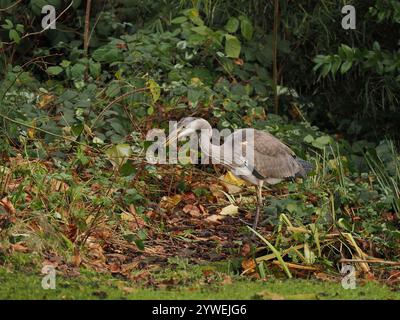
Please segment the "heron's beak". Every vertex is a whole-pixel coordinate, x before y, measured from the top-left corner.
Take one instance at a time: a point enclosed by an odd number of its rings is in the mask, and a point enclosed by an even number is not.
[[[177,128],[179,129],[176,129],[170,133],[164,145],[165,147],[170,145],[176,141],[178,140],[179,133],[183,130],[181,128]]]

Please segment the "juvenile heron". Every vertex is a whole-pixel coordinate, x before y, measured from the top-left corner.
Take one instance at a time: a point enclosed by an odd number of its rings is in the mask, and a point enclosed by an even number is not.
[[[212,143],[213,131],[211,126],[206,120],[201,118],[187,117],[179,121],[175,130],[171,131],[166,144],[172,143],[171,142],[200,132],[200,136],[199,143],[201,151],[212,159],[226,166],[237,177],[255,185],[257,192],[257,204],[256,213],[253,225],[253,230],[257,227],[260,214],[260,208],[262,205],[262,189],[264,182],[272,185],[287,179],[292,179],[296,177],[306,177],[307,173],[312,170],[313,166],[309,163],[297,157],[292,150],[278,139],[269,133],[251,128],[237,130],[225,138],[223,145],[217,145]]]

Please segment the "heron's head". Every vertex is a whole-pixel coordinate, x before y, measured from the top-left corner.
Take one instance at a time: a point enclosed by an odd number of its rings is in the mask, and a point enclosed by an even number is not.
[[[166,145],[168,145],[174,141],[189,136],[194,133],[198,130],[202,128],[201,122],[204,121],[203,119],[194,117],[185,117],[178,122],[176,128],[171,132],[170,133],[168,138],[166,142]]]

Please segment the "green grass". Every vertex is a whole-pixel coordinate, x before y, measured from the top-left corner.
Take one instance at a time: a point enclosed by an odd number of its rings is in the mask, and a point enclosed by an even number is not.
[[[44,290],[41,286],[42,276],[38,274],[17,272],[11,272],[1,267],[0,272],[0,299],[137,299],[217,299],[259,299],[263,297],[267,299],[271,298],[278,299],[400,299],[400,293],[393,291],[389,288],[372,282],[362,285],[358,284],[355,290],[344,290],[339,283],[310,281],[304,280],[284,280],[256,281],[235,277],[230,284],[218,285],[207,284],[182,287],[178,289],[173,287],[160,289],[149,288],[127,281],[91,272],[83,271],[80,276],[71,278],[56,276],[56,289]]]

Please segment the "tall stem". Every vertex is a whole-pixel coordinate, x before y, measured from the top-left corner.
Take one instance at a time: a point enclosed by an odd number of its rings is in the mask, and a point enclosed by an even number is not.
[[[91,6],[92,0],[87,0],[85,16],[84,37],[84,55],[87,56],[88,52],[89,44],[90,26],[90,22]]]
[[[273,80],[274,102],[274,106],[275,114],[278,114],[279,110],[279,99],[277,90],[278,80],[277,56],[277,48],[278,36],[279,14],[279,0],[275,0],[274,5],[274,16],[273,37],[273,49],[272,47],[273,53]]]

